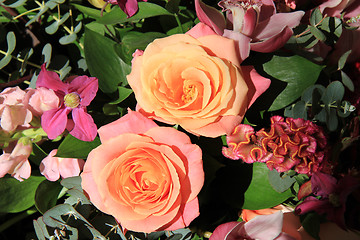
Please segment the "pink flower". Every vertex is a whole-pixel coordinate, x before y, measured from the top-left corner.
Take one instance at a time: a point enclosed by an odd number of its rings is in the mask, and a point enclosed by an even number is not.
[[[98,81],[95,77],[79,76],[74,78],[69,82],[62,82],[57,74],[46,70],[45,65],[42,65],[42,69],[38,77],[36,84],[37,88],[43,87],[48,89],[52,89],[60,99],[60,103],[58,107],[44,112],[41,118],[41,124],[50,139],[54,139],[64,132],[65,128],[69,129],[71,135],[83,141],[93,141],[97,133],[97,128],[91,116],[86,112],[86,108],[94,98],[98,89]],[[67,115],[72,111],[72,119],[68,119]]]
[[[330,175],[319,172],[312,175],[311,181],[311,185],[312,191],[316,196],[321,196],[318,198],[312,196],[308,197],[301,203],[295,208],[295,213],[300,214],[304,214],[311,211],[315,211],[320,214],[326,214],[327,218],[332,221],[338,224],[339,227],[346,229],[344,215],[346,208],[346,201],[348,196],[354,191],[360,187],[360,180],[349,175],[348,175],[337,181],[337,179]]]
[[[26,127],[24,128],[30,127],[30,123],[32,119],[32,114],[30,110],[25,106],[24,100],[25,92],[18,87],[10,87],[12,88],[7,88],[0,93],[0,121],[1,127],[4,131],[9,132],[15,131],[17,127]]]
[[[32,89],[27,89],[25,97],[25,103],[26,101],[28,107],[35,116],[41,116],[44,112],[49,110],[58,108],[59,106],[60,100],[59,98],[52,89],[48,89],[43,87],[38,87],[40,88]]]
[[[102,144],[90,152],[81,175],[83,189],[88,195],[92,203],[101,211],[114,216],[123,227],[130,230],[141,232],[150,232],[164,230],[174,230],[186,227],[195,218],[199,215],[199,209],[197,196],[203,186],[204,176],[202,165],[202,153],[200,147],[192,143],[187,135],[170,127],[160,127],[138,112],[129,111],[129,113],[116,121],[102,127],[98,130]]]
[[[318,126],[309,121],[302,119],[287,118],[285,122],[281,116],[275,116],[271,118],[271,128],[267,132],[264,128],[255,133],[254,129],[250,126],[246,125],[239,125],[230,136],[227,136],[228,148],[223,148],[223,153],[225,156],[235,160],[240,159],[248,163],[259,162],[265,162],[270,170],[276,169],[279,172],[284,172],[293,168],[296,172],[304,174],[311,174],[315,172],[320,168],[320,164],[323,162],[327,140],[322,129]]]
[[[138,0],[104,0],[104,1],[115,5],[115,4],[119,6],[125,13],[128,17],[130,17],[134,15],[138,10]],[[146,2],[148,0],[141,0],[139,1],[144,1]]]
[[[243,60],[249,56],[250,50],[261,52],[272,52],[282,47],[289,39],[293,33],[292,28],[296,27],[299,23],[304,14],[303,10],[290,13],[276,13],[276,9],[273,0],[223,0],[218,3],[227,13],[227,18],[228,24],[220,12],[213,8],[206,5],[200,0],[195,0],[195,8],[200,21],[208,25],[218,34],[238,41],[240,58]],[[230,29],[226,28],[227,24],[231,25]]]
[[[45,176],[49,181],[55,181],[59,179],[60,177],[65,178],[76,176],[78,176],[83,167],[85,162],[83,159],[68,158],[64,158],[54,157],[57,153],[57,149],[55,149],[51,151],[47,157],[43,159],[40,165],[40,170],[41,174]]]
[[[30,177],[31,171],[31,167],[28,158],[30,155],[32,151],[32,145],[30,144],[24,144],[21,142],[17,142],[17,143],[14,149],[9,153],[4,152],[0,157],[0,178],[4,177],[7,173],[9,174],[18,180],[21,181]]]
[[[259,215],[247,222],[231,222],[223,224],[217,227],[214,231],[209,240],[216,240],[220,239],[225,240],[245,240],[249,239],[268,240],[274,240],[272,239],[281,240],[296,240],[293,237],[283,232],[282,233],[283,217],[283,213],[280,211],[276,211],[275,213],[267,215]]]

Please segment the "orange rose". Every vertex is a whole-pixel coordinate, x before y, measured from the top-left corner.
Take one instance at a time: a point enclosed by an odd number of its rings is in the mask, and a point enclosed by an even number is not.
[[[178,34],[156,40],[148,45],[141,56],[138,52],[132,62],[132,70],[127,79],[135,94],[139,110],[148,116],[170,124],[178,124],[186,130],[192,133],[209,137],[215,137],[231,132],[236,125],[240,123],[249,105],[269,86],[270,82],[256,73],[253,69],[240,67],[240,59],[237,54],[237,42],[218,35],[204,35],[202,30],[196,31],[197,28],[192,28],[191,35],[200,37],[196,38],[188,34]],[[200,25],[201,29],[205,27]]]
[[[202,153],[200,147],[191,143],[187,135],[173,128],[157,126],[153,121],[148,119],[137,112],[131,112],[114,122],[102,127],[98,130],[102,144],[89,153],[82,175],[82,187],[89,197],[91,202],[100,210],[115,217],[124,228],[140,232],[151,232],[161,230],[173,230],[183,228],[189,225],[192,220],[199,215],[199,211],[197,195],[203,186],[204,174],[202,167]]]

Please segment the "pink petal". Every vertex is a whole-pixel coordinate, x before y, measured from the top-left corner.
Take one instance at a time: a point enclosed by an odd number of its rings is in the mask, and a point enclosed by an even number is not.
[[[28,159],[25,159],[17,165],[12,176],[21,182],[22,181],[29,178],[31,174],[31,167],[29,162]]]
[[[2,153],[4,154],[0,155],[0,178],[4,177],[10,170],[11,169],[13,165],[13,161],[9,161],[10,155],[9,153]]]
[[[209,239],[210,240],[214,240],[227,239],[226,237],[234,228],[238,226],[240,227],[244,225],[246,223],[244,222],[238,222],[232,221],[234,222],[230,222],[222,224],[217,227],[216,228],[213,232]]]
[[[71,135],[83,141],[93,141],[95,138],[97,134],[97,127],[91,115],[85,112],[85,108],[74,108],[72,112],[72,118],[74,122],[74,127],[70,132]]]
[[[325,209],[330,206],[329,205],[328,201],[324,200],[320,200],[312,196],[308,197],[301,203],[295,208],[295,213],[299,215],[304,214],[311,211],[319,211],[324,212],[324,208]],[[332,208],[331,205],[330,208]]]
[[[268,240],[272,240],[278,236],[282,232],[283,218],[283,212],[279,211],[269,215],[261,215],[257,216],[245,224],[244,227],[246,232],[251,238],[255,239]]]
[[[47,134],[49,138],[50,139],[54,139],[64,132],[67,122],[67,116],[70,111],[69,109],[65,108],[62,108],[58,109],[54,109],[44,112],[41,118],[41,125],[44,130]]]
[[[293,33],[293,32],[289,27],[285,27],[282,32],[270,38],[258,42],[250,43],[251,50],[259,52],[267,53],[275,51],[280,48],[284,46],[287,41],[289,40]]]
[[[146,132],[150,129],[154,127],[159,127],[156,123],[142,115],[141,113],[128,109],[128,113],[119,119],[113,122],[99,128],[98,131],[101,141],[104,142],[112,138],[125,133],[130,133],[141,134]]]
[[[295,11],[297,12],[287,13],[280,13],[273,15],[269,18],[264,21],[258,23],[258,24],[252,36],[254,38],[259,40],[263,39],[267,39],[272,37],[282,32],[285,27],[293,28],[299,25],[300,21],[304,14],[304,12],[302,11]]]
[[[195,9],[198,17],[200,21],[211,27],[217,34],[222,35],[226,25],[225,19],[221,12],[220,12],[216,9],[205,4],[200,0],[195,0]]]
[[[244,19],[244,23],[241,31],[244,35],[249,36],[251,36],[257,24],[258,18],[258,14],[259,14],[254,8],[250,8],[245,12]]]
[[[249,56],[250,52],[250,46],[251,38],[239,32],[233,32],[235,31],[225,29],[224,32],[223,36],[234,40],[238,43],[238,47],[236,48],[239,53],[240,61],[241,62],[247,58]]]
[[[276,8],[273,0],[261,0],[262,5],[260,9],[259,20],[259,22],[261,22],[271,17],[271,16],[276,14]]]
[[[208,35],[215,35],[216,33],[207,25],[201,22],[197,24],[192,28],[188,31],[185,33],[195,38],[197,38]]]
[[[42,160],[39,167],[40,169],[41,174],[45,176],[49,181],[56,181],[60,178],[59,167],[59,162],[57,157],[53,157],[56,155],[57,151],[57,149],[53,149],[49,154],[49,155]]]
[[[268,89],[271,83],[270,79],[263,77],[257,73],[253,66],[243,66],[241,67],[243,72],[244,78],[246,81],[249,89],[248,91],[248,95],[250,102],[249,107],[253,104],[258,97]]]
[[[125,4],[125,9],[123,9],[124,11],[127,15],[129,17],[133,16],[138,10],[138,4],[137,0],[127,0]]]
[[[46,70],[45,64],[44,63],[41,67],[41,70],[37,79],[36,83],[36,87],[43,87],[54,90],[55,91],[67,92],[67,84],[62,82],[59,77],[55,72],[49,71]]]
[[[74,78],[69,85],[69,93],[74,92],[78,93],[80,95],[81,101],[81,106],[88,106],[90,103],[94,98],[95,97],[98,90],[98,79],[94,77],[80,76],[75,78]]]
[[[83,159],[67,158],[60,158],[59,169],[60,176],[63,178],[73,177],[75,176],[79,176],[80,173],[83,168],[85,162]]]

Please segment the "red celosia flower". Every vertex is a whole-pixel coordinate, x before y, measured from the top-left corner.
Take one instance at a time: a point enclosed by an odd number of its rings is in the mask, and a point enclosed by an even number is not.
[[[262,129],[255,133],[254,129],[247,125],[239,125],[232,134],[227,137],[227,142],[230,148],[223,148],[223,153],[225,156],[235,160],[240,158],[247,163],[260,162],[265,162],[270,170],[276,169],[279,172],[284,172],[294,168],[295,171],[302,174],[311,174],[315,172],[319,169],[320,165],[324,158],[324,152],[327,141],[323,131],[320,127],[307,120],[288,118],[284,122],[284,118],[277,116],[271,117],[271,127],[269,131]]]

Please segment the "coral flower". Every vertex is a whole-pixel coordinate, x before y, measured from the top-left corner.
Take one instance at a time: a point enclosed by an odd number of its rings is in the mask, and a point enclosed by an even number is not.
[[[97,128],[91,116],[86,112],[86,108],[94,98],[98,89],[98,81],[96,77],[79,76],[74,78],[69,82],[62,82],[56,73],[46,70],[45,65],[42,65],[42,69],[38,77],[36,84],[36,88],[43,87],[53,90],[59,97],[61,101],[58,108],[52,109],[44,112],[41,118],[41,124],[44,130],[50,139],[54,139],[60,135],[67,128],[70,132],[70,134],[79,139],[85,141],[93,141],[97,133]],[[68,119],[68,114],[72,111],[72,119]]]

